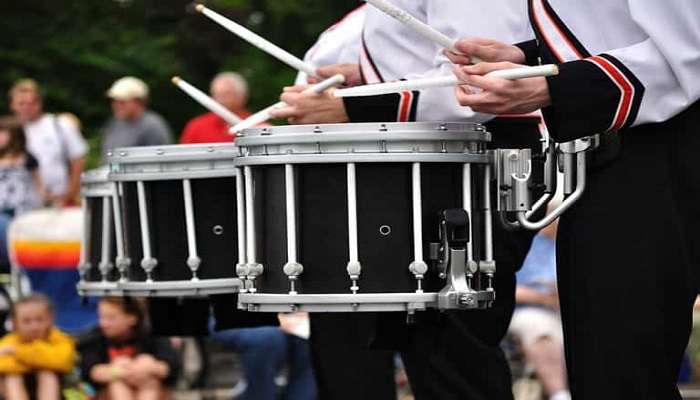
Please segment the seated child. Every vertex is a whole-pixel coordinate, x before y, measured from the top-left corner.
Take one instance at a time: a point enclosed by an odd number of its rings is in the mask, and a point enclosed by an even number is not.
[[[154,338],[147,334],[145,308],[139,301],[129,298],[102,298],[98,306],[99,326],[91,337],[87,338],[80,346],[82,358],[81,369],[85,379],[93,384],[98,392],[98,399],[127,400],[131,399],[150,400],[162,399],[168,396],[168,387],[175,383],[178,367],[178,357],[167,338]]]
[[[13,332],[0,339],[0,373],[3,377],[5,386],[5,398],[15,400],[22,400],[30,398],[27,383],[35,379],[36,393],[34,397],[40,400],[59,399],[60,395],[60,374],[70,372],[73,368],[76,354],[73,340],[66,334],[62,332],[53,325],[53,308],[48,298],[42,295],[35,294],[21,299],[14,304],[11,313]]]

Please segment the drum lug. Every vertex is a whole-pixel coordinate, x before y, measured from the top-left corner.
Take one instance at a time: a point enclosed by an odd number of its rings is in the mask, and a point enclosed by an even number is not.
[[[88,262],[83,262],[85,263],[81,263],[78,265],[78,269],[81,281],[84,281],[88,272],[92,267],[92,264]]]
[[[201,264],[201,259],[198,257],[191,257],[189,258],[188,258],[186,263],[192,272],[192,280],[198,280],[197,273],[198,270]]]
[[[418,287],[416,291],[418,293],[423,293],[422,286],[422,282],[428,270],[428,265],[423,261],[413,261],[409,266],[409,270],[414,276],[417,281]]]
[[[257,290],[255,287],[255,279],[259,276],[263,274],[264,270],[264,266],[259,263],[249,263],[246,265],[247,271],[247,277],[246,275],[247,282],[246,287],[247,291],[254,294]]]
[[[120,276],[120,281],[122,282],[126,282],[127,280],[127,275],[128,267],[130,266],[131,262],[130,258],[124,257],[117,257],[115,261],[116,267],[119,272]]]
[[[303,265],[299,263],[295,262],[288,262],[283,266],[283,271],[288,277],[290,285],[290,289],[289,294],[293,295],[297,294],[296,287],[296,282],[298,278],[303,272]]]
[[[147,279],[146,278],[147,283],[152,281],[152,273],[158,263],[157,259],[151,257],[149,258],[145,258],[141,260],[141,266],[144,271],[145,271]]]
[[[107,281],[109,273],[114,267],[113,263],[108,261],[106,262],[101,262],[99,265],[99,269],[101,274],[102,280],[103,281]]]
[[[235,265],[237,266],[235,268],[236,274],[239,278],[244,279],[248,274],[248,264],[244,264],[240,263]]]
[[[360,262],[356,261],[350,261],[347,265],[346,269],[352,283],[352,285],[350,288],[353,293],[357,293],[359,291],[359,287],[357,283],[359,279],[361,271],[361,266]]]

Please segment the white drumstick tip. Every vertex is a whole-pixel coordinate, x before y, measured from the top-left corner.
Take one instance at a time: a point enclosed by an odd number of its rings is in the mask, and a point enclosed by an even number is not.
[[[181,78],[178,76],[174,76],[171,78],[171,82],[175,85],[177,85],[181,82]]]
[[[206,8],[205,6],[201,4],[197,4],[195,7],[195,10],[200,13],[202,13],[205,8]]]

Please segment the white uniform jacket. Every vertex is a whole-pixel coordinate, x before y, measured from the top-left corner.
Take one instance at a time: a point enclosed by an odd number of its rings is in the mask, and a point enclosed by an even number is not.
[[[372,6],[368,7],[362,39],[362,51],[360,55],[360,62],[363,78],[368,83],[451,75],[453,66],[442,54],[442,48]],[[456,40],[465,37],[484,37],[512,43],[530,40],[534,37],[527,16],[527,3],[521,0],[390,0],[395,4],[439,31]],[[461,107],[457,102],[452,88],[433,88],[419,91],[344,99],[349,116],[354,121],[462,121],[483,122],[493,119],[492,115],[478,114],[466,107]]]
[[[542,55],[542,61],[561,64],[560,75],[548,79],[553,106],[544,110],[549,130],[557,140],[564,141],[592,134],[618,130],[639,125],[667,121],[700,99],[700,0],[597,0],[528,0],[530,19],[538,41],[520,45],[528,53],[530,62],[536,62],[535,53]]]

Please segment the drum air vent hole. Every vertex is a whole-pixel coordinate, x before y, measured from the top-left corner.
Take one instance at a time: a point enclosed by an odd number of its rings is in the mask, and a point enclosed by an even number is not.
[[[391,227],[387,225],[381,225],[379,229],[379,233],[383,236],[387,236],[391,234]]]
[[[223,234],[224,232],[224,228],[220,225],[216,225],[212,228],[212,232],[216,235],[218,236]]]

